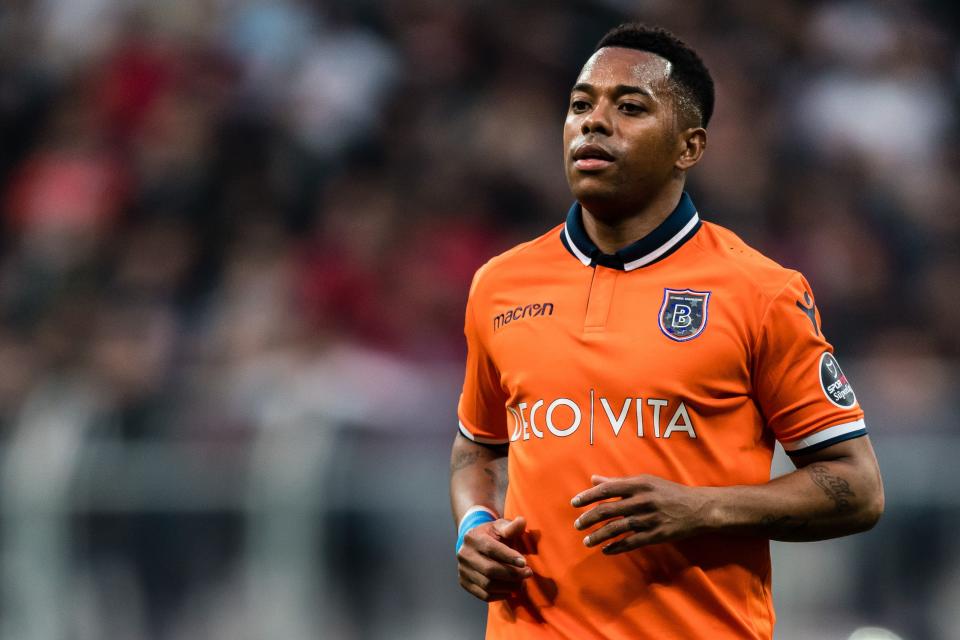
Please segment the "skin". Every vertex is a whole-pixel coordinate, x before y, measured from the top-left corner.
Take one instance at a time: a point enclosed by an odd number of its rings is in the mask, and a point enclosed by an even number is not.
[[[598,51],[585,63],[572,92],[563,132],[564,164],[570,189],[582,206],[584,225],[592,241],[609,254],[647,235],[671,213],[681,197],[687,171],[699,162],[706,146],[706,132],[669,80],[670,63],[654,54],[611,46]],[[881,477],[870,441],[866,435],[793,459],[798,470],[759,486],[690,487],[647,474],[615,479],[594,474],[590,485],[571,499],[571,504],[584,510],[570,527],[585,533],[584,545],[611,556],[646,546],[708,533],[750,536],[787,541],[823,540],[867,530],[877,522],[885,506]],[[473,595],[488,602],[514,595],[532,574],[519,550],[526,520],[521,516],[480,525],[469,532],[458,555],[460,585]],[[458,434],[451,454],[451,505],[457,523],[472,505],[483,505],[501,514],[507,481],[507,448],[477,444]],[[597,144],[613,157],[608,163],[578,163],[575,155],[582,144]]]
[[[876,524],[884,508],[883,489],[878,467],[869,438],[865,436],[833,445],[816,453],[793,458],[798,470],[761,485],[714,487],[689,487],[650,475],[619,478],[591,477],[593,485],[570,500],[574,507],[590,507],[572,524],[576,529],[591,532],[583,538],[586,547],[600,547],[603,554],[614,555],[649,545],[709,533],[757,536],[784,541],[810,541],[827,539],[865,531]]]
[[[527,524],[522,516],[512,520],[501,519],[475,527],[466,534],[463,545],[457,555],[460,586],[476,597],[487,602],[503,599],[522,589],[522,582],[533,575],[523,556],[517,549],[519,540]],[[458,523],[469,508],[475,505],[484,506],[502,514],[507,481],[507,446],[494,447],[473,442],[458,433],[451,454],[451,504],[454,517]]]
[[[601,250],[609,254],[643,237],[655,228],[672,212],[682,195],[686,172],[698,163],[706,147],[706,131],[680,105],[669,77],[670,63],[654,54],[625,48],[601,48],[585,64],[573,88],[563,131],[564,165],[571,192],[582,205],[584,225],[589,235]],[[586,171],[577,168],[574,158],[577,148],[586,143],[599,144],[614,156],[614,162],[602,169]]]

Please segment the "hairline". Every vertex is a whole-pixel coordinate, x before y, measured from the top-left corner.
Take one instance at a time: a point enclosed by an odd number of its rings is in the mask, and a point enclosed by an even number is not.
[[[693,92],[674,77],[673,78],[674,62],[659,53],[640,47],[617,44],[610,44],[594,49],[587,61],[602,50],[615,48],[641,52],[649,54],[663,60],[666,64],[666,72],[663,79],[670,87],[678,124],[684,119],[682,111],[691,111],[691,126],[703,128],[703,111],[691,102]],[[685,107],[684,103],[691,103]]]

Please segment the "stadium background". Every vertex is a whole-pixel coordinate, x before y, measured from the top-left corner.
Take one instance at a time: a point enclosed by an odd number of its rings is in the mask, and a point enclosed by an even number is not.
[[[887,513],[876,529],[860,537],[813,544],[774,544],[779,638],[846,639],[863,625],[883,626],[911,640],[960,638],[960,483],[957,476],[960,334],[960,152],[960,32],[956,2],[645,1],[529,2],[218,0],[8,0],[0,8],[0,636],[3,640],[480,638],[484,608],[456,587],[452,524],[447,505],[447,463],[463,356],[462,311],[471,274],[488,256],[559,223],[570,201],[560,166],[560,130],[569,86],[598,36],[624,18],[640,18],[673,28],[703,54],[718,83],[718,105],[707,154],[688,185],[704,213],[811,280],[830,336],[865,408],[886,481]]]

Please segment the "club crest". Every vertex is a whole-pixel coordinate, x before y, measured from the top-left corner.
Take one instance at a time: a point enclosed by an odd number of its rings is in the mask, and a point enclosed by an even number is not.
[[[682,290],[664,289],[664,296],[659,315],[659,325],[662,332],[670,339],[681,342],[690,340],[701,334],[706,326],[708,314],[708,304],[711,292],[703,292],[686,289]]]

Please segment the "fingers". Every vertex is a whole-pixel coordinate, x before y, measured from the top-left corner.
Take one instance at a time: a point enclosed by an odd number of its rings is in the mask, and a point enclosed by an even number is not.
[[[584,537],[584,544],[588,547],[594,547],[626,533],[637,532],[644,532],[653,529],[657,523],[655,518],[651,517],[642,517],[633,516],[618,518],[608,523],[599,529]]]
[[[459,566],[468,568],[481,574],[491,580],[496,580],[506,582],[519,582],[532,575],[532,570],[526,567],[522,568],[502,563],[479,553],[476,549],[468,549],[465,544],[458,555],[458,562]]]
[[[579,516],[574,523],[575,529],[584,530],[603,521],[626,516],[649,513],[655,510],[654,504],[644,499],[632,498],[602,503]]]
[[[614,540],[602,549],[605,554],[618,554],[651,543],[653,532],[660,522],[656,516],[656,507],[649,492],[655,488],[649,476],[639,476],[628,478],[612,478],[594,474],[590,479],[594,486],[576,495],[571,502],[574,507],[583,507],[596,503],[600,503],[578,517],[574,524],[576,529],[585,530],[598,524],[605,523],[600,528],[584,537],[584,546],[595,547]]]
[[[488,603],[506,599],[512,594],[508,593],[490,593],[471,583],[465,582],[461,579],[460,583],[463,588],[474,596],[483,601]]]
[[[509,521],[500,520],[491,524],[479,526],[468,532],[464,538],[464,543],[458,553],[458,561],[494,579],[511,580],[523,579],[533,574],[527,566],[523,555],[503,542],[497,539],[497,526],[506,527]],[[521,522],[513,528],[515,529],[526,524],[519,518]]]
[[[460,582],[461,586],[472,595],[485,602],[489,602],[493,601],[490,595],[485,591],[476,585],[469,582],[465,582],[461,577]]]
[[[493,529],[503,538],[510,539],[522,534],[526,527],[525,519],[521,516],[517,516],[513,521],[501,519],[494,522]]]
[[[573,507],[582,507],[600,501],[618,497],[627,497],[650,488],[649,484],[640,478],[608,478],[601,476],[593,476],[593,480],[599,484],[578,494],[570,501]]]
[[[615,555],[634,550],[641,547],[660,543],[668,540],[669,536],[659,529],[654,528],[618,540],[602,548],[602,552],[606,555]]]
[[[494,580],[468,567],[461,565],[459,569],[460,584],[466,589],[468,585],[472,586],[482,591],[489,596],[506,596],[520,591],[523,587],[523,581],[506,581]],[[480,598],[485,599],[482,595],[474,593]]]
[[[635,549],[642,546],[680,539],[696,535],[706,528],[704,513],[707,489],[685,486],[650,475],[642,475],[625,478],[611,478],[595,475],[590,478],[594,486],[578,494],[572,500],[573,506],[578,508],[600,502],[580,515],[574,523],[575,529],[582,530],[601,525],[583,539],[586,547],[593,547],[609,543],[603,547],[603,553],[614,555]]]
[[[500,519],[491,524],[492,536],[488,534],[486,529],[476,531],[475,541],[478,550],[485,555],[500,562],[520,567],[526,566],[525,558],[507,542],[517,538],[525,530],[526,524],[524,517],[518,517],[511,521]]]
[[[476,597],[486,602],[502,599],[522,589],[523,581],[534,575],[521,554],[496,538],[507,539],[517,536],[527,526],[521,517],[512,521],[502,520],[477,527],[465,536],[463,545],[457,555],[460,583],[463,588]]]
[[[467,534],[464,543],[464,548],[470,547],[486,557],[503,564],[521,568],[526,566],[526,562],[523,556],[517,551],[506,544],[495,539],[492,536],[484,534],[478,534],[471,537],[472,531]]]
[[[489,593],[492,592],[509,592],[518,588],[522,581],[520,580],[496,580],[462,564],[458,568],[459,574],[462,579],[481,588]]]

